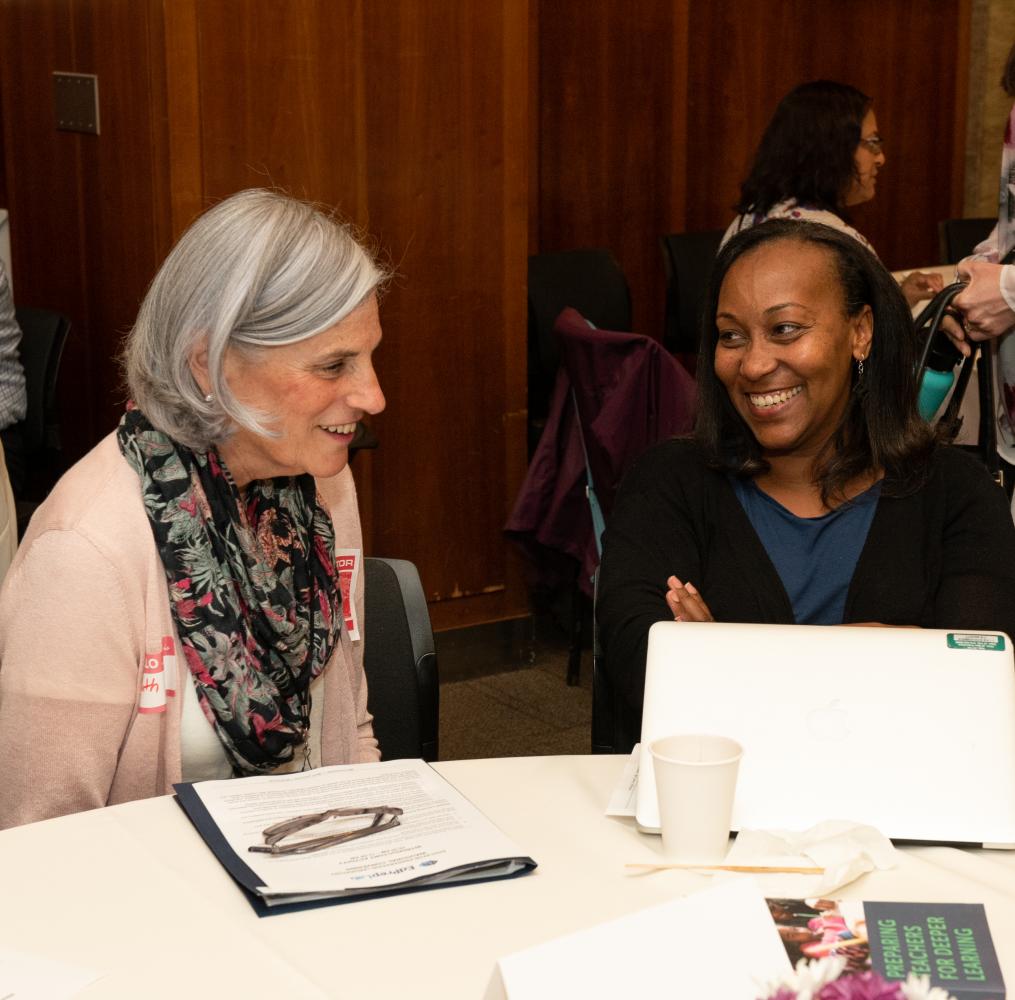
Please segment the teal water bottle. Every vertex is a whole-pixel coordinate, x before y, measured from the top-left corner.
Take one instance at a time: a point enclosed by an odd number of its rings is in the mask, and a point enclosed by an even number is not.
[[[918,399],[918,409],[921,417],[929,422],[937,412],[951,389],[955,379],[955,367],[962,361],[962,355],[943,332],[938,331],[927,358],[921,377]]]

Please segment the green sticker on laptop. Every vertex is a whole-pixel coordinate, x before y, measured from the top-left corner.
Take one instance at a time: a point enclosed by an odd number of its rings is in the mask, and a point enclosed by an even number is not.
[[[1005,640],[1004,635],[984,633],[948,633],[947,638],[948,648],[983,651],[1005,651]]]

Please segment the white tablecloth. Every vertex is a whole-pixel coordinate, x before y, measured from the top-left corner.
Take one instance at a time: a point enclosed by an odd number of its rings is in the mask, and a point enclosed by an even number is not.
[[[442,763],[436,767],[540,864],[535,872],[522,878],[342,904],[259,919],[171,798],[153,799],[0,832],[0,945],[78,963],[105,973],[81,996],[111,998],[207,997],[284,998],[481,998],[499,956],[704,887],[709,877],[685,872],[626,876],[623,863],[657,858],[659,839],[637,833],[630,820],[608,819],[602,814],[623,760],[609,757],[542,757]],[[840,894],[852,898],[984,903],[1009,990],[1015,987],[1015,854],[930,847],[906,849],[899,869],[868,874]],[[962,809],[962,789],[942,789],[941,809]]]

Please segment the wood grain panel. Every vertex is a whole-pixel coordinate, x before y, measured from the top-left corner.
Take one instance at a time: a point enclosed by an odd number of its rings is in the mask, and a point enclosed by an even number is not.
[[[525,3],[455,2],[301,2],[289,3],[223,1],[198,7],[203,196],[214,200],[245,186],[275,184],[295,194],[329,203],[372,233],[389,252],[398,272],[381,308],[386,338],[376,361],[389,408],[374,423],[382,448],[355,460],[372,552],[413,559],[433,602],[472,598],[471,621],[524,611],[525,601],[500,532],[523,471],[525,279],[528,142],[526,128],[528,13]]]
[[[623,0],[603,0],[592,8],[575,0],[544,0],[539,5],[539,250],[547,251],[582,246],[607,246],[617,255],[632,288],[635,329],[658,337],[664,316],[664,274],[657,241],[662,232],[724,228],[733,217],[732,209],[758,140],[780,97],[799,82],[824,77],[851,83],[873,96],[888,155],[875,202],[855,209],[854,220],[891,268],[934,261],[937,253],[936,220],[960,213],[968,44],[969,0],[939,0],[930,6],[917,0],[780,0],[650,0],[633,9]]]
[[[164,56],[164,97],[155,91],[155,104],[166,108],[165,140],[168,148],[165,159],[168,188],[171,242],[176,240],[204,208],[202,161],[198,22],[196,6],[197,0],[176,0],[164,6],[161,24]]]
[[[167,137],[165,127],[164,94],[164,46],[161,29],[161,4],[112,0],[96,5],[86,0],[75,0],[73,7],[76,71],[96,73],[99,77],[102,135],[80,136],[81,244],[89,311],[89,342],[92,352],[92,388],[97,433],[112,429],[122,413],[125,396],[116,359],[124,337],[131,327],[148,284],[169,248],[171,239],[168,208]]]
[[[642,0],[635,9],[625,0],[602,0],[593,6],[578,0],[544,0],[539,7],[540,166],[539,173],[539,249],[543,252],[581,247],[611,248],[628,278],[632,295],[635,330],[658,338],[662,335],[664,284],[659,235],[681,229],[684,219],[686,56],[688,5],[684,0]]]
[[[60,380],[65,446],[78,453],[94,439],[94,409],[92,403],[90,330],[80,216],[80,136],[54,130],[51,73],[57,69],[75,70],[71,6],[68,0],[40,0],[0,5],[0,37],[3,41],[2,73],[3,121],[8,168],[7,185],[16,304],[56,308],[70,317],[74,327],[64,355],[64,371],[73,370],[80,377]]]
[[[18,303],[55,308],[70,316],[73,326],[64,357],[59,389],[65,450],[72,460],[114,426],[123,405],[115,356],[123,333],[131,326],[141,296],[166,248],[167,231],[158,208],[160,150],[156,125],[160,118],[151,76],[160,66],[158,51],[152,53],[152,5],[128,0],[113,0],[97,5],[78,0],[35,0],[5,4],[0,10],[2,97],[8,173],[7,182]],[[51,73],[56,70],[99,74],[100,136],[57,131],[54,126]]]
[[[366,194],[367,143],[364,128],[364,75],[361,0],[298,0],[283,5],[267,0],[219,0],[196,7],[199,48],[201,155],[204,198],[207,204],[247,187],[277,187],[294,195],[324,202],[360,225],[367,225]]]
[[[523,472],[525,289],[528,137],[526,122],[528,13],[524,3],[398,1],[365,9],[366,62],[377,70],[368,79],[367,116],[371,228],[392,251],[402,277],[393,287],[383,308],[388,341],[381,362],[390,408],[377,423],[383,446],[375,457],[374,497],[376,550],[417,552],[425,587],[435,603],[471,599],[473,620],[521,612],[526,603],[500,531]],[[437,625],[454,611],[432,606]]]
[[[968,3],[963,0],[939,0],[930,6],[918,0],[853,0],[849,2],[786,0],[776,5],[755,0],[695,0],[688,75],[692,81],[687,140],[689,230],[727,226],[757,142],[779,99],[797,83],[824,77],[850,83],[873,97],[879,128],[886,141],[886,166],[879,175],[877,199],[854,210],[854,221],[891,269],[936,260],[938,219],[960,213],[961,158],[965,116],[965,57],[954,44],[968,36]],[[944,59],[927,55],[943,48],[949,53]]]

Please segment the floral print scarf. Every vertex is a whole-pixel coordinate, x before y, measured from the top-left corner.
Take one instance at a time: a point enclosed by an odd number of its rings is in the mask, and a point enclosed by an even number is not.
[[[195,681],[200,704],[217,733],[237,775],[264,773],[292,759],[296,748],[306,741],[310,715],[310,681],[322,671],[337,641],[342,622],[341,597],[334,555],[334,529],[328,512],[319,501],[312,476],[252,481],[242,496],[214,448],[205,453],[189,451],[152,426],[142,412],[130,403],[116,433],[121,452],[140,477],[143,501],[167,578],[171,609],[184,656]]]

